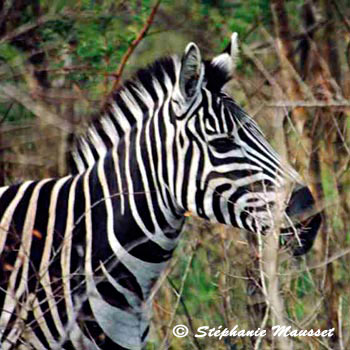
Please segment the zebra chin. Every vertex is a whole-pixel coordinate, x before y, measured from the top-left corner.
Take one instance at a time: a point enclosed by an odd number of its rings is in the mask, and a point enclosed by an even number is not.
[[[314,214],[315,210],[315,202],[310,190],[306,187],[300,187],[294,191],[288,204],[286,209],[286,213],[293,223],[291,226],[281,229],[282,244],[288,247],[290,247],[294,256],[299,256],[307,253],[312,247],[320,227],[322,221],[322,217],[320,213]]]

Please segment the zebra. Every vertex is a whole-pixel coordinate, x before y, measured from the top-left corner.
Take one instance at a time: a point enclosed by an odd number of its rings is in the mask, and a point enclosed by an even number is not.
[[[99,117],[91,123],[85,135],[78,137],[71,155],[76,168],[71,174],[61,178],[32,181],[0,188],[0,342],[2,350],[17,349],[54,350],[93,349],[140,350],[145,348],[149,332],[153,292],[179,241],[188,211],[204,219],[233,226],[255,233],[263,233],[272,228],[271,208],[275,207],[281,189],[292,186],[293,190],[287,199],[283,215],[285,221],[281,232],[290,238],[292,252],[295,256],[304,254],[311,248],[321,223],[321,214],[315,213],[303,220],[296,220],[304,213],[315,208],[314,198],[297,173],[281,159],[268,143],[257,125],[222,88],[233,78],[238,51],[237,34],[233,33],[227,49],[210,60],[204,60],[196,43],[188,43],[182,56],[166,57],[139,71],[116,91]]]

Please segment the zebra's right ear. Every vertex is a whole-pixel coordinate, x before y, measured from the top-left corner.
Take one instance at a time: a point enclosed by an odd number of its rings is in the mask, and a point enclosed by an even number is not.
[[[229,44],[221,54],[215,57],[210,61],[206,63],[206,75],[208,82],[208,89],[216,91],[220,91],[227,82],[232,79],[236,67],[238,56],[239,51],[238,44],[238,35],[235,31],[231,36],[231,39]]]
[[[199,49],[195,43],[189,43],[186,48],[184,54],[182,58],[179,79],[179,89],[181,94],[187,102],[193,99],[199,91],[203,82],[204,72],[204,66],[202,62],[201,55]]]

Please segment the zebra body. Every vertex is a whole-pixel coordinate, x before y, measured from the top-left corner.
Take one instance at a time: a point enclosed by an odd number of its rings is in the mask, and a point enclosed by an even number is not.
[[[224,223],[254,232],[267,230],[272,224],[270,207],[277,201],[278,193],[288,182],[301,183],[298,175],[282,162],[266,141],[256,125],[221,89],[232,75],[237,48],[237,39],[234,33],[229,49],[210,61],[202,61],[199,50],[194,43],[188,45],[182,58],[172,57],[158,61],[151,67],[138,73],[134,79],[117,91],[103,115],[91,125],[85,137],[80,138],[73,152],[77,173],[63,178],[28,182],[0,189],[0,244],[1,260],[0,321],[2,349],[143,349],[147,338],[154,285],[165,268],[177,244],[187,210],[210,221]],[[285,214],[293,216],[314,205],[310,191],[304,187],[293,194]],[[307,223],[306,231],[298,224],[301,246],[294,251],[298,256],[311,247],[321,220],[317,215]]]
[[[147,227],[140,228],[128,211],[136,204],[138,194],[144,197],[145,189],[134,188],[135,195],[120,195],[118,179],[115,172],[106,177],[106,169],[116,169],[115,162],[121,162],[114,151],[81,174],[58,179],[49,179],[3,188],[0,203],[2,213],[1,226],[1,259],[3,278],[8,284],[6,294],[1,292],[1,313],[0,326],[3,331],[2,349],[18,348],[24,334],[34,349],[60,349],[69,345],[74,349],[97,349],[99,336],[104,349],[119,344],[128,349],[139,349],[143,346],[148,330],[151,302],[150,293],[155,282],[165,267],[176,245],[183,222],[183,218],[166,217],[167,227],[158,227],[151,232]],[[96,321],[91,330],[78,326],[79,322],[90,318]],[[93,332],[94,328],[101,327],[101,333],[95,330],[96,344],[86,335]],[[19,305],[23,306],[20,315],[16,312]],[[133,210],[146,210],[145,205]],[[20,215],[16,210],[21,210],[25,215]],[[154,207],[156,213],[161,209]]]

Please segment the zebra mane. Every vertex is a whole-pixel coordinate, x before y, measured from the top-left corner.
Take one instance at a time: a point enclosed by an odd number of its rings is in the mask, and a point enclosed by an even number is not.
[[[179,57],[175,56],[160,58],[145,68],[138,70],[135,75],[124,83],[121,87],[114,91],[111,98],[106,106],[98,116],[92,121],[83,135],[73,136],[73,148],[71,154],[71,173],[81,173],[96,162],[100,158],[106,155],[109,149],[117,145],[119,141],[137,122],[142,120],[155,105],[159,99],[159,93],[165,96],[169,84],[174,85],[176,81],[177,68],[180,63]]]

